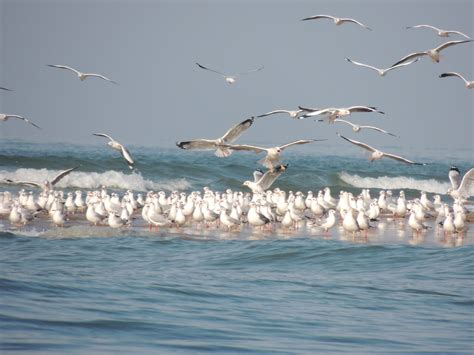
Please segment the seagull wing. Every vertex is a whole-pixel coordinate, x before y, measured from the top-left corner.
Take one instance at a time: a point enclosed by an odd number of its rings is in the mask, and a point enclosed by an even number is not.
[[[451,31],[445,31],[448,33],[452,33],[460,35],[468,39],[472,39],[470,37],[463,33],[459,31],[449,30]]]
[[[335,110],[332,108],[325,108],[327,109],[322,109],[314,111],[310,111],[301,116],[301,118],[313,117],[314,116],[325,114],[330,113],[328,112]]]
[[[77,74],[78,75],[82,74],[81,73],[75,69],[71,67],[63,65],[50,65],[48,64],[47,66],[55,68],[57,68],[69,70]]]
[[[112,141],[115,141],[112,137],[106,134],[102,133],[93,133],[93,135],[107,138]]]
[[[210,71],[218,74],[224,77],[228,77],[225,74],[220,72],[206,67],[196,62],[196,65],[202,69]]]
[[[263,117],[271,115],[280,113],[284,113],[289,114],[289,111],[287,110],[275,110],[268,112],[264,114],[256,116],[256,117],[260,118],[258,117]]]
[[[390,67],[386,69],[385,68],[385,72],[387,72],[400,67],[409,65],[414,63],[420,60],[420,58],[418,57],[414,59],[414,60],[401,63]]]
[[[124,159],[128,162],[130,166],[132,166],[134,165],[134,161],[128,149],[122,145],[121,146],[121,153]]]
[[[348,18],[344,18],[340,20],[341,23],[346,22],[350,22],[358,24],[358,25],[367,29],[371,31],[372,31],[372,29],[366,25],[354,19]]]
[[[467,40],[451,41],[444,43],[439,46],[435,48],[435,51],[439,52],[442,50],[454,45],[470,42],[474,41],[470,39]]]
[[[30,186],[35,187],[41,188],[43,186],[39,183],[26,181],[14,181],[10,179],[4,179],[3,182],[9,184],[14,184]]]
[[[449,77],[449,76],[453,76],[457,77],[461,79],[466,83],[468,82],[464,77],[459,74],[455,72],[445,72],[447,73],[443,73],[439,75],[440,78]]]
[[[471,168],[464,176],[462,180],[458,190],[461,196],[465,197],[469,197],[470,195],[470,191],[474,185],[474,168]]]
[[[259,146],[243,145],[237,145],[227,144],[223,144],[221,145],[232,150],[239,151],[252,151],[256,153],[258,153],[263,152],[268,150],[268,148],[258,147]]]
[[[317,15],[309,17],[302,19],[301,20],[301,21],[312,20],[319,19],[323,18],[330,19],[334,20],[334,17],[329,15]]]
[[[260,169],[257,169],[253,172],[254,182],[258,182],[264,174]]]
[[[6,117],[11,118],[17,118],[38,128],[39,130],[40,128],[40,127],[34,123],[27,119],[22,116],[11,114],[7,114]]]
[[[308,112],[320,111],[322,109],[318,108],[307,108],[309,107],[298,106],[299,109],[303,111]]]
[[[440,29],[430,25],[421,24],[421,25],[410,26],[406,27],[406,29],[417,28],[428,28],[438,31],[440,31]]]
[[[236,75],[244,75],[255,72],[260,71],[264,69],[264,66],[263,66],[256,68],[245,72],[239,73]]]
[[[12,91],[13,90],[4,87],[0,87],[0,90],[8,91]]]
[[[378,72],[378,71],[382,70],[373,66],[362,63],[352,60],[349,58],[345,58],[345,60],[356,65],[369,68],[370,69],[372,69]]]
[[[51,181],[51,183],[53,186],[57,183],[63,178],[67,175],[71,173],[72,171],[77,169],[79,167],[75,167],[62,171],[55,176]]]
[[[254,117],[249,118],[251,119],[247,119],[239,123],[231,128],[222,136],[222,140],[225,142],[230,143],[234,142],[235,140],[239,138],[241,134],[251,127],[254,122]]]
[[[352,113],[353,112],[377,112],[383,114],[385,113],[381,111],[379,111],[376,107],[360,106],[352,106],[347,109]]]
[[[198,139],[194,140],[178,142],[175,144],[180,148],[186,150],[204,150],[213,149],[216,147],[217,141],[215,140],[201,139]]]
[[[455,167],[452,167],[450,170],[448,175],[453,189],[455,190],[458,189],[461,183],[461,178],[459,170]]]
[[[371,126],[361,125],[360,128],[370,129],[378,131],[395,137],[397,136],[387,131],[377,127],[373,126]]]
[[[334,122],[342,122],[348,124],[353,127],[356,125],[346,120],[342,119],[335,119]]]
[[[279,150],[283,150],[294,145],[300,145],[310,143],[317,141],[324,141],[325,139],[321,140],[299,140],[292,142],[286,144],[279,147],[281,149]]]
[[[403,63],[412,59],[414,59],[421,56],[427,55],[427,53],[425,52],[414,52],[404,57],[395,63],[390,67],[393,67],[398,66],[398,65]]]
[[[363,148],[367,150],[372,152],[376,151],[376,149],[372,147],[367,144],[354,140],[347,138],[343,136],[338,133],[336,133],[338,136],[353,144]]]
[[[88,73],[84,74],[84,77],[95,77],[100,78],[104,80],[108,81],[114,84],[118,85],[118,83],[117,82],[106,77],[104,75],[92,73]]]
[[[281,174],[282,172],[286,170],[286,166],[282,165],[273,170],[269,170],[264,174],[263,175],[257,183],[263,190],[267,190],[273,183]]]
[[[427,165],[424,163],[418,163],[407,159],[393,154],[387,153],[384,152],[383,155],[389,158],[391,158],[398,161],[410,164],[417,165]]]

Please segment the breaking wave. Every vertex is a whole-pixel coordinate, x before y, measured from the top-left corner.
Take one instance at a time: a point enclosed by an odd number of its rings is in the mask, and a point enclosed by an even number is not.
[[[447,190],[451,187],[451,183],[440,182],[434,179],[419,180],[409,177],[402,176],[390,177],[386,176],[376,177],[362,177],[358,175],[352,175],[342,171],[339,175],[340,179],[346,183],[354,187],[363,188],[397,189],[410,189],[423,191],[440,194],[446,194]]]
[[[184,190],[190,188],[191,184],[184,178],[178,179],[158,181],[154,181],[144,178],[141,174],[137,173],[125,174],[121,172],[111,170],[101,173],[75,171],[63,178],[56,186],[60,188],[72,188],[95,189],[101,186],[109,188],[128,189],[136,191],[159,190]],[[44,169],[38,169],[23,168],[13,171],[4,171],[0,170],[0,182],[6,179],[10,179],[14,181],[22,181],[41,182],[45,180],[54,178],[60,171]]]

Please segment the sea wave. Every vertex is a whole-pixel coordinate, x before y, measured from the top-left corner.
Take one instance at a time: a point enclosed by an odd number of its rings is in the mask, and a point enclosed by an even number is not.
[[[359,188],[369,188],[392,189],[409,189],[441,194],[446,194],[447,190],[451,187],[451,183],[442,182],[432,179],[419,180],[410,177],[402,176],[388,177],[390,176],[370,177],[362,177],[358,175],[352,175],[346,172],[340,172],[339,176],[341,180],[350,185]]]
[[[112,170],[100,173],[75,171],[63,178],[56,186],[60,188],[72,188],[95,189],[101,186],[109,188],[128,189],[136,191],[159,190],[186,190],[192,186],[185,178],[159,181],[154,181],[144,178],[141,174],[134,172],[130,174],[125,174],[121,172]],[[24,181],[41,182],[47,179],[51,179],[60,171],[44,169],[21,168],[13,171],[0,170],[0,181],[6,179],[10,179],[14,181]]]

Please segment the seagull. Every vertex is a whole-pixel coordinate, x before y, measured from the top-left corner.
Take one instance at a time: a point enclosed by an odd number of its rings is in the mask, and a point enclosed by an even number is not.
[[[469,81],[459,74],[455,72],[447,72],[439,75],[440,79],[441,78],[452,76],[458,77],[464,81],[466,88],[470,89],[474,88],[474,81]]]
[[[354,124],[346,120],[342,119],[335,119],[334,122],[342,122],[347,124],[351,126],[354,132],[358,132],[362,129],[370,129],[378,131],[395,137],[397,136],[393,134],[377,127],[373,126],[362,125]]]
[[[50,182],[49,180],[45,180],[41,185],[41,183],[25,181],[14,181],[10,179],[4,179],[4,182],[11,184],[26,185],[28,186],[41,188],[45,191],[49,191],[52,190],[55,185],[62,179],[73,171],[77,169],[79,167],[75,167],[59,172]]]
[[[288,114],[291,118],[295,118],[298,119],[300,114],[306,111],[306,110],[301,109],[295,110],[289,110],[277,109],[279,110],[274,110],[261,115],[255,116],[259,118],[262,117],[264,117],[275,114],[284,113]]]
[[[455,166],[452,166],[449,171],[449,177],[452,187],[454,190],[458,189],[460,184],[461,184],[461,178],[459,169]]]
[[[176,142],[176,145],[180,148],[186,150],[208,150],[217,148],[215,155],[219,157],[227,157],[231,155],[233,151],[222,145],[224,145],[233,142],[239,138],[241,134],[247,130],[254,122],[255,117],[251,117],[250,119],[247,119],[239,123],[228,130],[222,137],[215,139],[197,139],[188,141]]]
[[[380,111],[375,107],[361,106],[352,106],[347,108],[327,108],[314,111],[305,114],[301,116],[301,119],[314,116],[321,115],[328,115],[329,122],[333,122],[337,118],[347,116],[354,112],[376,112],[381,114],[385,114],[384,112]]]
[[[474,41],[469,39],[470,40],[463,40],[446,42],[435,48],[420,52],[415,52],[408,55],[404,57],[400,60],[391,66],[394,67],[402,63],[421,56],[428,55],[434,62],[438,63],[440,60],[440,53],[442,50],[454,45],[465,43]]]
[[[280,164],[280,157],[282,152],[287,148],[296,145],[300,145],[310,143],[317,141],[324,141],[322,140],[299,140],[284,145],[268,148],[249,145],[233,145],[229,144],[223,145],[227,148],[238,151],[252,151],[256,153],[266,152],[267,154],[265,158],[260,161],[262,165],[272,170],[276,165]]]
[[[0,87],[0,90],[8,91],[12,92],[13,90],[3,87]]]
[[[393,159],[402,162],[410,164],[419,165],[427,165],[424,163],[417,163],[399,156],[388,153],[383,152],[364,143],[355,140],[349,139],[337,133],[337,135],[353,144],[361,147],[373,153],[372,154],[370,158],[370,162],[380,159],[385,156],[385,157]]]
[[[130,169],[133,169],[134,161],[130,153],[126,147],[112,138],[112,137],[106,134],[102,133],[93,133],[93,135],[107,138],[110,140],[107,144],[112,148],[116,150],[120,151],[123,157],[127,162],[129,166]]]
[[[279,165],[281,166],[274,168],[276,169],[269,170],[263,174],[261,171],[255,171],[253,175],[254,177],[254,182],[248,180],[243,183],[243,186],[247,186],[251,189],[253,193],[264,193],[273,183],[281,174],[283,172],[287,169],[287,165]]]
[[[118,83],[100,74],[92,73],[83,73],[71,67],[64,65],[52,65],[48,64],[47,66],[55,68],[64,69],[71,71],[77,74],[78,78],[82,81],[90,77],[97,77],[110,82],[118,85]]]
[[[345,60],[353,64],[371,69],[372,69],[378,72],[381,77],[385,76],[385,74],[391,70],[404,66],[406,66],[416,62],[420,59],[416,58],[415,60],[404,63],[394,66],[384,69],[377,68],[373,66],[365,64],[352,60],[349,58],[345,58]]]
[[[236,82],[237,76],[249,74],[250,73],[259,71],[264,69],[264,67],[263,66],[253,69],[249,71],[232,75],[227,75],[218,71],[208,68],[196,62],[196,65],[202,69],[210,71],[218,74],[224,77],[225,81],[230,84],[232,84]]]
[[[429,28],[434,30],[438,32],[438,36],[443,37],[449,37],[449,34],[457,34],[462,36],[468,39],[470,39],[470,37],[459,31],[447,30],[443,30],[433,26],[429,25],[422,24],[422,25],[409,26],[405,28],[407,29],[416,28]]]
[[[471,191],[474,185],[474,168],[471,168],[463,177],[458,187],[456,188],[453,187],[448,189],[447,194],[454,198],[454,199],[459,198],[463,199],[464,198],[469,198],[471,195]],[[452,179],[451,181],[454,187],[453,181]]]
[[[32,125],[39,129],[40,129],[40,127],[34,123],[27,119],[21,116],[17,115],[10,114],[6,114],[0,113],[0,121],[5,122],[10,118],[17,118],[23,120],[23,121]]]
[[[372,31],[373,30],[366,25],[354,19],[348,18],[341,18],[335,17],[328,15],[316,15],[307,18],[301,19],[301,21],[312,20],[324,18],[327,19],[332,19],[336,25],[340,25],[346,22],[351,22],[360,25],[360,26]]]

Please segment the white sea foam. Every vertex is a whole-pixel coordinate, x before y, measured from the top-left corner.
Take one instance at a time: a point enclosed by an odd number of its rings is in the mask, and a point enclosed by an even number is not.
[[[342,181],[355,187],[362,188],[398,189],[411,189],[423,191],[440,194],[446,194],[447,190],[452,186],[449,182],[441,182],[434,179],[420,180],[404,176],[390,177],[386,176],[376,177],[362,177],[358,175],[352,175],[342,171],[339,175]]]
[[[191,185],[185,178],[161,181],[153,181],[145,178],[141,175],[136,173],[127,174],[117,171],[107,171],[102,173],[74,171],[62,179],[56,186],[59,188],[72,188],[95,189],[101,186],[105,186],[111,188],[128,189],[136,191],[159,190],[183,190],[188,189]],[[24,181],[41,182],[47,179],[52,179],[59,171],[44,169],[38,169],[23,168],[13,171],[8,171],[0,170],[0,181],[6,179],[10,179],[14,181]]]

